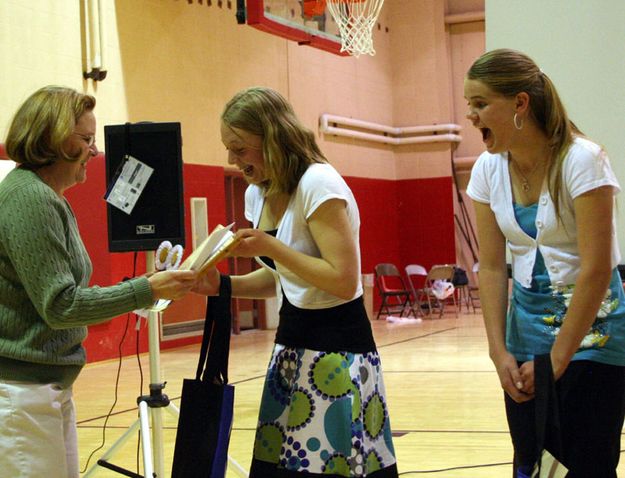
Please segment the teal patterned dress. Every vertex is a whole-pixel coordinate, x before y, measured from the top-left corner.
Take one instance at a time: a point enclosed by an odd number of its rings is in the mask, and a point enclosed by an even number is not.
[[[541,253],[538,250],[533,272],[533,280],[530,288],[524,288],[518,281],[513,281],[513,291],[507,321],[506,336],[507,348],[519,362],[533,360],[534,355],[549,353],[564,320],[575,286],[574,284],[552,284]],[[590,360],[607,364],[621,366],[625,365],[625,350],[622,345],[625,340],[625,296],[621,279],[616,267],[613,271],[610,284],[595,320],[583,340],[573,360]],[[535,238],[537,233],[535,224],[537,205],[523,206],[515,204],[514,208],[517,221],[525,233]]]

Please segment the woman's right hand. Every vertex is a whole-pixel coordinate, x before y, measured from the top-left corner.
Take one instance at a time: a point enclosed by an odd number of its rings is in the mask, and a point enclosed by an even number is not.
[[[197,272],[190,270],[166,270],[168,271],[157,272],[149,276],[148,278],[155,301],[159,299],[175,300],[179,299],[191,291],[197,280],[198,275]]]
[[[501,385],[504,390],[515,402],[520,403],[533,399],[535,395],[526,393],[522,390],[524,387],[522,376],[517,361],[513,355],[506,351],[492,358],[497,371]]]
[[[217,268],[212,267],[200,276],[191,290],[196,293],[208,296],[215,296],[219,295],[220,281],[220,274]]]

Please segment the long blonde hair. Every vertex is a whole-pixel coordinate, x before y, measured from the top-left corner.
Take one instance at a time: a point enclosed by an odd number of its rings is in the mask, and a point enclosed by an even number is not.
[[[467,79],[477,80],[485,84],[493,91],[506,97],[511,98],[522,92],[528,93],[530,100],[530,114],[547,138],[551,153],[548,166],[549,191],[555,206],[557,216],[560,217],[560,195],[562,187],[562,164],[574,136],[582,136],[581,132],[569,118],[552,81],[540,69],[530,57],[521,52],[509,49],[496,49],[488,52],[479,57],[468,70]]]
[[[13,161],[31,168],[38,168],[52,163],[60,159],[75,161],[78,157],[70,156],[63,148],[65,142],[71,135],[78,119],[82,114],[95,108],[96,101],[93,96],[80,93],[70,88],[55,86],[46,86],[33,93],[20,107],[13,118],[6,139],[7,154]]]
[[[313,133],[300,122],[287,100],[275,90],[263,87],[251,87],[236,94],[226,105],[221,117],[222,122],[231,128],[240,129],[248,133],[262,137],[262,147],[266,173],[268,177],[267,194],[282,193],[292,194],[308,166],[313,163],[323,163],[327,161],[317,144]]]

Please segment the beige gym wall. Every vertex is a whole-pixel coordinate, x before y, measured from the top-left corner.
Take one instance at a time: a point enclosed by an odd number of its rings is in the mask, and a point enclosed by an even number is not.
[[[597,2],[582,0],[525,0],[521,2],[502,2],[498,0],[487,0],[486,5],[486,44],[488,49],[506,47],[518,49],[530,55],[554,82],[572,120],[591,138],[605,147],[611,159],[611,164],[622,187],[625,187],[625,137],[623,133],[625,104],[625,30],[622,23],[625,18],[625,3],[621,0],[604,0]],[[621,254],[625,256],[625,210],[621,193],[617,208],[617,233],[620,238]]]
[[[301,118],[318,134],[318,116],[325,112],[396,126],[452,122],[444,4],[443,0],[387,0],[379,20],[381,30],[374,29],[375,57],[345,58],[304,46],[237,24],[234,18],[234,2],[189,3],[185,0],[104,0],[104,65],[109,75],[104,81],[96,83],[81,79],[85,58],[81,19],[84,2],[73,0],[3,0],[0,4],[0,143],[4,139],[13,112],[30,93],[46,84],[62,84],[97,95],[96,114],[99,122],[98,143],[103,148],[103,125],[132,121],[181,121],[183,129],[185,162],[226,166],[226,156],[219,140],[219,115],[225,102],[240,88],[256,84],[275,87],[290,99]],[[343,175],[387,179],[404,179],[449,176],[449,144],[414,145],[396,148],[348,139],[322,139],[321,147]]]

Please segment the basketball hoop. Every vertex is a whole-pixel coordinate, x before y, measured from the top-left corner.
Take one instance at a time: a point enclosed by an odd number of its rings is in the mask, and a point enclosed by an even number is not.
[[[351,55],[357,57],[363,54],[375,55],[372,32],[383,4],[384,0],[326,0],[326,7],[339,27],[341,42],[341,52],[346,51]]]

